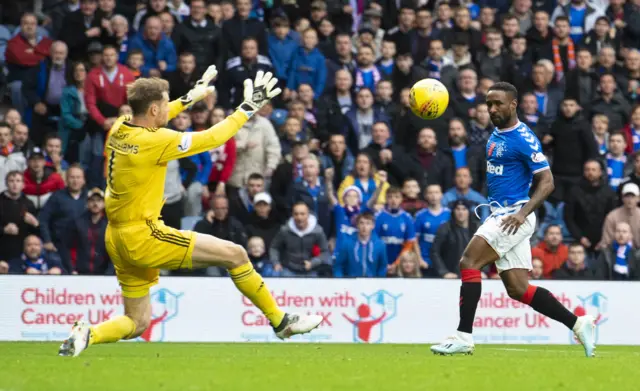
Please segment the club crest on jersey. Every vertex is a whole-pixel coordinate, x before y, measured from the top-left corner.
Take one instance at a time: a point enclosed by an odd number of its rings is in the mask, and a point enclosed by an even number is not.
[[[496,151],[496,157],[502,157],[505,151],[506,153],[506,148],[505,143],[501,142],[496,144],[495,153]]]

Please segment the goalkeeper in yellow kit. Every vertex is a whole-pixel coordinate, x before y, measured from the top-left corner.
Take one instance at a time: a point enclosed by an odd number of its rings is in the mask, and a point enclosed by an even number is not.
[[[220,123],[202,132],[181,133],[163,127],[176,115],[213,92],[214,87],[208,85],[218,75],[215,66],[210,66],[188,95],[169,103],[168,82],[157,78],[141,78],[127,87],[128,102],[133,112],[132,116],[124,116],[117,119],[106,140],[106,176],[107,184],[105,204],[108,223],[105,239],[107,251],[114,265],[124,300],[124,314],[92,327],[81,321],[74,324],[69,338],[62,343],[59,352],[60,356],[77,356],[90,345],[135,338],[141,335],[149,325],[151,318],[150,287],[158,283],[160,269],[186,269],[219,266],[226,268],[237,288],[259,308],[269,320],[277,336],[282,339],[313,330],[320,324],[322,317],[316,315],[286,314],[279,308],[262,278],[254,269],[245,250],[239,245],[204,234],[178,230],[164,225],[160,215],[167,162],[213,149],[223,144],[237,133],[244,123],[272,98],[281,92],[271,73],[258,72],[255,81],[244,80],[244,100],[235,112]]]

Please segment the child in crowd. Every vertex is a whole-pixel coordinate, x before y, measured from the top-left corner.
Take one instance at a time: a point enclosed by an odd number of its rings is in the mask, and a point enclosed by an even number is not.
[[[386,245],[387,253],[387,258],[389,262],[389,273],[394,274],[397,265],[400,254],[413,248],[419,251],[416,244],[416,238],[415,229],[412,217],[405,211],[401,207],[403,200],[402,192],[398,187],[391,187],[387,190],[386,199],[386,207],[376,217],[376,234],[383,240]]]
[[[420,261],[419,257],[414,251],[409,251],[404,253],[400,256],[398,269],[397,270],[397,277],[408,278],[421,278],[422,274],[420,268]]]
[[[133,74],[136,79],[142,76],[141,68],[144,64],[144,56],[143,52],[139,49],[130,49],[127,59],[127,64],[126,64],[128,68]]]
[[[286,120],[282,130],[280,139],[281,147],[281,152],[283,156],[288,156],[291,154],[293,145],[297,142],[306,142],[307,140],[305,134],[302,130],[302,125],[299,119],[292,117],[288,117]]]
[[[419,184],[417,180],[413,178],[406,178],[403,184],[402,191],[403,199],[402,203],[401,208],[408,212],[411,216],[415,216],[417,212],[427,207],[427,203],[420,197],[421,193]]]
[[[249,258],[253,265],[256,271],[264,277],[276,277],[280,274],[274,270],[273,266],[268,257],[265,245],[263,238],[258,236],[254,236],[248,239],[247,246]]]
[[[394,58],[396,54],[396,46],[394,41],[384,40],[382,43],[381,54],[381,58],[375,63],[382,76],[386,78],[390,77],[393,71],[395,62]]]
[[[421,268],[427,268],[426,275],[433,277],[439,277],[432,265],[431,256],[431,248],[439,227],[450,220],[451,216],[451,211],[447,208],[442,206],[443,193],[439,184],[430,184],[425,190],[425,197],[427,201],[427,207],[418,212],[415,216],[414,226],[415,226],[416,237],[420,251],[418,253],[421,257]]]

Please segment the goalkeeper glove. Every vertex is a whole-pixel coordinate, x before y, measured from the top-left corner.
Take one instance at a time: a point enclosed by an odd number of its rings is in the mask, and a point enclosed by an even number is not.
[[[274,88],[278,82],[277,78],[273,77],[271,72],[265,73],[261,70],[257,72],[255,80],[247,79],[244,82],[244,92],[243,94],[244,100],[238,108],[250,117],[254,114],[270,100],[282,92],[280,88]]]
[[[215,91],[215,86],[209,86],[210,82],[217,76],[217,70],[215,65],[210,65],[202,76],[200,80],[197,81],[195,86],[185,95],[180,98],[181,103],[186,107],[189,107],[196,103]]]

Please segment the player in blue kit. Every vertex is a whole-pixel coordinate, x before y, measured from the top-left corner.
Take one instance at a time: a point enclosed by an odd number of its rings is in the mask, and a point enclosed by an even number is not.
[[[542,152],[540,142],[528,126],[519,121],[516,111],[518,105],[516,88],[509,83],[499,82],[488,89],[487,103],[491,119],[496,128],[490,137],[486,146],[488,198],[491,215],[479,228],[463,253],[460,263],[462,284],[460,294],[460,320],[456,334],[440,344],[431,347],[432,352],[443,355],[462,354],[472,354],[474,350],[472,328],[478,303],[481,296],[481,269],[487,265],[494,263],[510,297],[530,306],[538,312],[567,326],[582,344],[587,357],[595,356],[595,318],[589,315],[578,317],[568,310],[547,290],[528,284],[528,273],[532,269],[530,239],[534,231],[536,219],[534,212],[554,190],[554,183],[548,162]],[[529,198],[532,181],[535,182],[533,195]]]
[[[415,232],[413,219],[410,214],[401,208],[402,200],[402,194],[400,188],[392,187],[387,190],[387,207],[376,216],[376,233],[386,245],[387,253],[387,258],[390,265],[390,272],[394,269],[397,260],[403,249],[415,246]]]
[[[430,254],[431,248],[438,228],[444,223],[450,220],[451,212],[448,208],[442,206],[441,202],[443,195],[440,185],[436,184],[428,185],[425,191],[428,207],[417,213],[415,217],[414,224],[417,242],[420,249],[421,258],[428,266],[427,270],[423,271],[423,275],[437,277],[438,275],[432,265]]]

